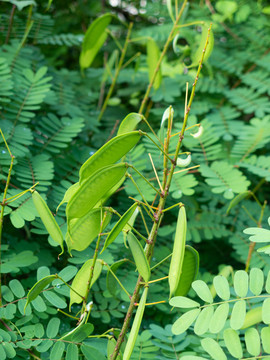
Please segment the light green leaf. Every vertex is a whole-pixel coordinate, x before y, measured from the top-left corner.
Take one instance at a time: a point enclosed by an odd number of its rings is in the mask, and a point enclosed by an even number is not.
[[[234,330],[229,328],[229,329],[224,330],[223,337],[224,335],[224,340],[227,348],[232,356],[233,356],[238,359],[242,358],[243,354],[241,343],[238,333]]]
[[[236,294],[240,297],[245,297],[248,291],[248,274],[243,270],[239,270],[235,272],[234,279],[234,287]]]
[[[211,338],[205,338],[201,340],[201,344],[204,350],[214,359],[223,360],[227,360],[227,358],[224,352],[218,343],[218,342]]]
[[[130,113],[123,119],[120,125],[118,130],[117,135],[121,135],[135,130],[136,129],[139,122],[143,119],[143,115],[136,113]]]
[[[245,229],[243,232],[246,234],[253,235],[249,237],[249,240],[255,242],[270,242],[270,230],[262,228],[259,228],[252,227]]]
[[[62,358],[63,353],[65,348],[65,343],[59,341],[55,343],[51,350],[50,356],[50,360],[61,360]]]
[[[17,298],[21,298],[24,297],[25,293],[25,291],[22,285],[17,279],[14,279],[9,282],[9,286],[12,291]]]
[[[249,285],[250,289],[254,295],[260,295],[262,291],[264,283],[264,275],[262,270],[258,268],[252,268],[249,275]]]
[[[261,329],[261,336],[263,348],[266,353],[270,354],[270,328],[269,326]]]
[[[60,319],[58,318],[54,318],[54,317],[50,319],[48,324],[47,326],[46,333],[48,338],[50,339],[55,338],[58,333],[60,325]]]
[[[265,324],[270,324],[270,298],[268,298],[264,300],[262,308],[262,319]]]
[[[243,325],[245,320],[246,314],[246,304],[245,300],[238,300],[234,305],[232,310],[230,322],[230,327],[231,325],[232,329],[236,330],[240,329]]]
[[[217,307],[211,319],[209,327],[210,332],[216,334],[220,332],[223,328],[227,319],[229,312],[229,304],[227,303],[223,303]]]
[[[149,75],[149,82],[151,82],[155,72],[160,56],[160,51],[154,39],[150,38],[149,38],[147,42],[147,60]],[[162,79],[161,69],[159,68],[154,81],[153,86],[153,87],[156,91],[160,86]]]
[[[75,344],[71,343],[70,343],[67,348],[67,350],[65,360],[78,360],[79,357],[78,352],[78,348]]]
[[[214,276],[213,283],[215,288],[218,296],[222,299],[225,300],[229,300],[230,298],[230,290],[228,281],[224,276],[220,275],[219,275],[215,277]]]
[[[172,306],[182,308],[190,308],[199,307],[200,305],[199,303],[186,297],[182,296],[177,296],[170,299],[169,304]]]
[[[84,344],[82,344],[81,349],[82,352],[86,359],[87,360],[106,360],[105,356],[99,351],[94,347]]]
[[[208,303],[212,303],[213,302],[213,298],[209,288],[205,282],[201,280],[197,280],[192,283],[192,287],[193,289],[202,300]]]
[[[202,335],[208,330],[210,322],[214,312],[214,310],[213,306],[210,306],[203,309],[197,318],[195,323],[194,330],[195,334],[200,336],[201,335]]]
[[[201,310],[199,309],[195,309],[191,310],[182,315],[178,320],[176,320],[172,326],[172,333],[176,335],[178,335],[184,333],[192,324],[200,313]]]
[[[245,340],[247,351],[251,354],[249,355],[255,356],[255,357],[259,355],[261,351],[260,341],[260,337],[258,331],[254,328],[250,328],[246,330],[245,335]]]

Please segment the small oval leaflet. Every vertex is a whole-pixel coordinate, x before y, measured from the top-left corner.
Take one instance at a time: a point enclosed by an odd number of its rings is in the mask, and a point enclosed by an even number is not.
[[[234,330],[229,328],[229,329],[224,330],[223,337],[224,335],[224,340],[227,348],[232,356],[233,356],[238,359],[242,358],[243,354],[241,343],[238,333]]]
[[[270,324],[270,298],[268,298],[264,300],[262,308],[262,319],[265,324]]]
[[[225,300],[229,300],[230,298],[230,289],[228,281],[224,276],[220,275],[219,275],[215,277],[214,278],[213,283],[216,290],[217,294],[221,299]]]
[[[260,295],[262,291],[264,283],[264,275],[262,270],[258,268],[252,268],[249,275],[249,286],[252,293],[257,296],[258,295]]]
[[[137,203],[134,203],[125,213],[118,221],[110,232],[107,237],[103,248],[101,252],[102,253],[117,237],[121,232],[132,216],[138,206]]]
[[[201,344],[203,348],[213,359],[226,360],[227,360],[227,357],[224,352],[220,346],[214,339],[210,338],[205,338],[201,340]]]
[[[84,181],[77,191],[72,197],[69,202],[67,206],[66,211],[68,222],[74,218],[78,218],[82,217],[86,214],[105,196],[108,191],[112,188],[122,179],[126,172],[127,167],[125,163],[119,163],[119,164],[108,166],[103,168],[98,172],[97,172],[91,177]]]
[[[94,20],[88,29],[84,37],[82,45],[82,50],[80,56],[80,65],[82,69],[86,68],[90,66],[99,50],[105,42],[108,35],[106,29],[110,22],[112,18],[111,14],[105,14]]]
[[[105,144],[88,159],[81,167],[79,172],[80,180],[80,184],[91,176],[97,171],[101,169],[106,166],[114,164],[124,156],[137,144],[141,137],[140,133],[138,131],[134,131],[126,133],[116,136]]]
[[[205,282],[201,280],[197,280],[192,283],[192,287],[193,289],[202,300],[208,303],[212,303],[213,302],[213,298],[209,288]]]
[[[257,357],[260,353],[261,349],[260,342],[260,337],[258,331],[254,328],[249,328],[245,333],[245,341],[247,350],[250,354],[251,355]]]
[[[235,330],[236,330],[240,329],[243,325],[245,320],[246,314],[246,301],[244,300],[239,300],[234,304],[231,315],[230,324],[231,328]]]
[[[213,306],[211,306],[203,309],[197,318],[194,326],[194,330],[195,334],[199,335],[199,336],[204,334],[208,329],[209,328],[209,324],[213,315],[214,311]]]
[[[263,348],[266,353],[270,353],[270,327],[268,326],[269,327],[265,327],[261,329],[261,336]]]
[[[45,227],[52,238],[52,239],[56,242],[61,246],[62,252],[64,251],[63,246],[63,236],[61,231],[56,221],[46,203],[39,193],[36,190],[32,192],[32,196],[33,202],[38,213]]]
[[[181,206],[179,210],[175,236],[173,250],[170,264],[169,275],[170,297],[174,294],[178,286],[182,271],[182,267],[184,259],[185,250],[186,236],[187,224],[185,208],[184,206]]]
[[[217,307],[214,313],[210,322],[209,327],[210,332],[216,334],[220,332],[223,328],[227,319],[229,312],[229,304],[227,303],[223,303]]]
[[[201,310],[199,309],[194,309],[192,310],[191,310],[182,315],[179,319],[177,319],[173,325],[171,330],[173,334],[178,335],[179,335],[185,332],[192,324],[200,313]]]
[[[234,279],[234,287],[236,294],[240,297],[245,297],[247,293],[248,289],[248,274],[243,270],[239,270],[235,272]]]
[[[182,308],[190,308],[199,307],[200,305],[199,303],[193,300],[183,296],[177,296],[170,299],[169,304],[172,306]]]
[[[133,256],[135,263],[140,274],[143,278],[145,282],[148,282],[150,277],[150,269],[149,264],[146,258],[146,256],[142,247],[140,243],[137,238],[136,238],[132,232],[129,232],[127,236],[129,246]]]

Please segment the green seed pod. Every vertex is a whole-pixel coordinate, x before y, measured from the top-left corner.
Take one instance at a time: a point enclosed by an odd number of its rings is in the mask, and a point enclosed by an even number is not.
[[[144,312],[147,297],[148,291],[148,287],[145,287],[137,310],[128,339],[127,344],[125,348],[123,356],[123,360],[129,360],[132,354],[134,347],[138,334],[142,320]]]
[[[182,271],[182,267],[184,258],[185,251],[186,235],[187,224],[185,208],[184,206],[181,206],[179,210],[176,231],[172,255],[169,272],[170,299],[177,289]]]
[[[131,250],[135,263],[140,274],[143,278],[145,282],[148,282],[150,277],[150,269],[148,261],[147,261],[145,253],[140,243],[134,235],[133,233],[129,232],[127,236],[129,246]]]
[[[45,227],[50,235],[54,241],[58,243],[61,246],[62,252],[64,251],[63,246],[63,236],[61,231],[56,221],[46,203],[39,193],[36,190],[32,192],[32,197],[34,205]]]

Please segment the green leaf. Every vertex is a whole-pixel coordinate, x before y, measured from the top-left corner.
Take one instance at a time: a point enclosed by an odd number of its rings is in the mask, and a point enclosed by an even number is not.
[[[78,329],[72,336],[72,341],[76,343],[79,343],[86,339],[89,335],[93,332],[94,328],[93,324],[89,323],[85,324],[84,324],[80,327]]]
[[[229,329],[224,330],[223,337],[224,335],[224,340],[227,348],[230,353],[230,354],[238,359],[242,358],[243,354],[242,348],[240,340],[238,333],[234,330],[229,328]]]
[[[11,343],[6,342],[2,342],[2,345],[6,353],[7,358],[14,358],[16,356],[16,352],[14,348]]]
[[[143,119],[143,115],[136,113],[129,113],[122,121],[120,124],[117,134],[117,135],[121,135],[135,130],[136,129],[139,122]]]
[[[200,307],[200,304],[197,302],[186,297],[182,296],[177,296],[170,299],[169,304],[172,306],[182,308],[189,308]]]
[[[24,312],[29,303],[35,299],[42,291],[46,286],[50,284],[53,280],[57,278],[57,276],[55,275],[50,275],[43,278],[39,281],[32,287],[28,293],[27,297],[27,301],[24,308]]]
[[[124,214],[118,221],[110,232],[107,237],[103,248],[101,252],[102,253],[117,237],[121,232],[130,219],[137,208],[137,203],[134,203]]]
[[[178,320],[176,320],[172,326],[172,333],[176,335],[178,335],[184,333],[192,324],[200,313],[201,310],[199,309],[195,309],[191,310],[182,315]]]
[[[25,293],[25,291],[22,285],[17,279],[14,279],[9,282],[9,286],[12,291],[17,298],[21,298],[24,297]]]
[[[219,275],[215,277],[214,276],[213,283],[215,288],[218,296],[222,299],[225,300],[229,300],[230,298],[230,289],[228,281],[224,276],[220,275]]]
[[[61,319],[52,317],[49,321],[47,327],[46,332],[48,339],[55,338],[58,333],[60,325],[60,320]]]
[[[135,263],[137,267],[138,271],[143,278],[145,282],[148,282],[150,277],[150,268],[144,251],[140,243],[133,233],[129,232],[127,236],[129,246],[133,256]]]
[[[111,14],[105,14],[94,20],[88,29],[84,37],[81,54],[80,55],[80,68],[84,69],[90,66],[94,59],[96,55],[106,40],[107,38],[107,34],[106,29],[110,22],[111,22],[112,18]]]
[[[67,306],[66,302],[62,297],[58,296],[55,292],[51,291],[45,291],[43,295],[51,304],[57,308],[63,309]]]
[[[213,298],[212,296],[209,288],[205,282],[201,280],[197,280],[192,283],[192,287],[193,289],[202,300],[206,302],[211,303],[213,302]]]
[[[150,38],[149,38],[147,42],[147,60],[149,76],[149,82],[151,82],[156,70],[157,65],[160,58],[160,51],[154,39]],[[153,85],[153,87],[156,91],[160,86],[162,79],[161,69],[159,68],[156,74],[156,76]]]
[[[102,265],[98,260],[95,264],[92,280],[90,285],[88,284],[90,277],[91,268],[93,265],[93,259],[89,259],[89,260],[84,263],[84,264],[78,272],[74,279],[72,283],[71,288],[74,289],[77,293],[74,292],[73,290],[70,290],[70,308],[73,303],[81,303],[83,299],[81,298],[86,295],[86,290],[87,292],[88,287],[91,288],[100,275],[100,274],[102,270]],[[80,295],[79,297],[78,292],[81,296]]]
[[[4,360],[6,359],[6,353],[4,349],[3,343],[1,343],[0,346],[0,358]]]
[[[265,285],[265,289],[269,295],[270,293],[270,270],[267,275],[266,283]]]
[[[249,285],[250,289],[254,295],[260,295],[262,291],[264,283],[264,275],[262,270],[258,268],[252,268],[249,275]]]
[[[227,303],[223,303],[217,307],[210,321],[209,328],[210,332],[216,334],[220,332],[224,327],[229,313],[229,304]]]
[[[262,319],[265,324],[270,324],[270,298],[268,298],[264,300],[262,308]]]
[[[98,352],[97,348],[84,344],[81,346],[81,350],[86,359],[87,360],[106,360],[105,356],[99,351]]]
[[[242,231],[246,234],[253,235],[249,237],[249,240],[255,242],[270,242],[270,230],[262,228],[257,228],[251,227],[244,230]]]
[[[270,352],[270,328],[269,326],[261,329],[261,333],[262,345],[265,352],[269,354]]]
[[[65,360],[78,360],[79,358],[78,352],[78,348],[75,344],[71,343],[70,343],[67,348],[67,350]]]
[[[66,209],[67,216],[69,221],[73,218],[78,218],[83,216],[89,212],[108,191],[122,179],[126,172],[127,167],[125,163],[122,163],[114,165],[105,167],[83,182],[77,191],[72,197],[69,202]]]
[[[123,264],[127,262],[128,261],[127,259],[123,259],[116,262],[110,266],[110,272],[108,269],[106,280],[106,286],[108,291],[114,296],[115,296],[118,282],[117,281],[111,273],[111,271],[114,273],[116,274],[117,269]]]
[[[234,279],[234,287],[236,294],[240,297],[245,297],[247,293],[248,289],[248,274],[243,270],[239,270],[235,272]]]
[[[236,330],[240,329],[243,325],[245,320],[246,314],[246,304],[245,300],[238,300],[234,305],[232,310],[230,322],[230,327],[231,325],[232,329]]]
[[[99,234],[104,230],[111,220],[112,214],[103,208],[97,208],[99,209],[94,209],[88,212],[87,214],[80,218],[71,220],[69,227],[69,231],[66,235],[65,239],[67,243],[69,251],[73,250],[82,251],[86,249]],[[103,223],[103,226],[101,230],[101,223],[103,218],[106,211],[106,217]]]
[[[214,359],[223,360],[227,360],[227,358],[224,352],[220,346],[214,339],[210,338],[205,338],[201,340],[201,344],[204,350]]]
[[[214,311],[214,310],[213,306],[210,306],[203,309],[197,318],[194,327],[194,331],[196,335],[203,335],[208,330],[210,322],[212,318]]]
[[[63,353],[65,349],[65,343],[59,341],[55,343],[51,350],[50,355],[50,360],[61,360],[62,358]]]
[[[133,131],[116,136],[105,144],[97,151],[81,166],[79,174],[80,176],[80,184],[91,176],[98,171],[107,166],[114,164],[124,156],[137,144],[141,137],[141,134],[137,131]]]
[[[260,354],[261,350],[260,341],[260,337],[258,331],[254,328],[249,328],[245,333],[245,341],[247,350],[250,354],[251,355],[256,357]]]
[[[185,246],[185,251],[182,269],[182,273],[179,281],[178,286],[175,292],[175,296],[185,296],[189,291],[191,287],[192,282],[195,280],[199,269],[199,253],[192,247],[188,245]]]
[[[251,193],[248,189],[248,191],[243,191],[245,192],[240,193],[233,198],[230,203],[227,209],[226,214],[228,215],[231,209],[234,207],[244,199],[248,197],[248,195],[249,197]]]

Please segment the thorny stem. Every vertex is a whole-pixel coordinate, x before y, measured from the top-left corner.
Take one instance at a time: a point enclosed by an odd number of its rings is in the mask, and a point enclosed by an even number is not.
[[[191,93],[187,109],[185,112],[184,120],[181,133],[177,144],[174,158],[168,174],[168,161],[167,157],[164,157],[164,170],[162,187],[164,191],[163,197],[160,197],[159,201],[158,208],[155,214],[155,220],[152,227],[145,250],[146,256],[150,264],[157,233],[163,217],[163,212],[173,176],[177,158],[182,144],[190,110],[195,94],[195,90],[199,75],[201,70],[205,52],[208,44],[212,23],[208,30],[208,35],[199,65],[196,78],[193,84]],[[143,280],[141,276],[139,275],[130,303],[121,331],[118,337],[116,345],[110,360],[116,360],[121,345],[128,330],[134,308],[137,301],[140,289],[141,289]],[[186,5],[186,1],[185,0],[175,22],[173,28],[165,45],[162,53],[164,55],[170,42],[172,35]],[[171,126],[168,126],[167,137],[164,150],[168,154]],[[147,91],[144,98],[139,112],[142,113],[152,85]],[[159,68],[162,58],[162,54],[157,65],[157,69]],[[155,75],[149,85],[153,84]],[[172,111],[170,111],[169,120],[172,115]],[[170,121],[168,121],[169,125]]]
[[[106,109],[110,98],[114,89],[118,76],[123,64],[124,59],[126,54],[127,48],[129,41],[130,36],[133,25],[133,23],[130,23],[128,29],[128,31],[124,46],[122,50],[121,51],[121,55],[117,68],[116,67],[114,78],[111,84],[108,92],[104,102],[101,109],[100,113],[98,117],[98,122],[100,122]]]

